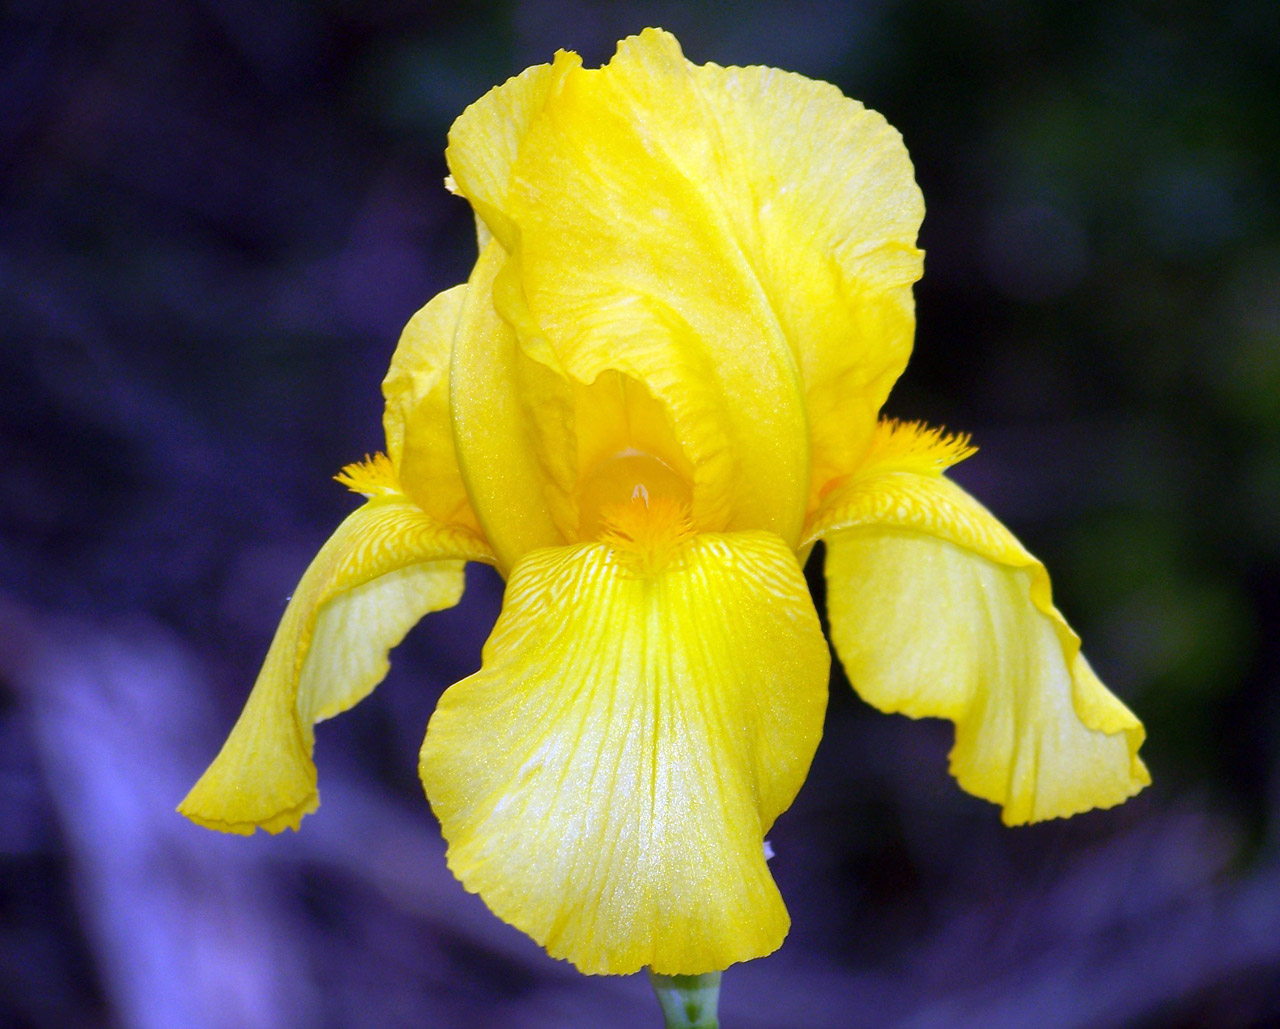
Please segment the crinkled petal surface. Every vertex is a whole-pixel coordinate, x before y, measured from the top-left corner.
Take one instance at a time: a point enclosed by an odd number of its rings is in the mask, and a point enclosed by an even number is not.
[[[428,729],[421,760],[422,780],[449,844],[449,866],[494,912],[585,972],[623,974],[648,966],[662,973],[699,973],[769,953],[781,943],[790,922],[764,860],[762,837],[802,784],[821,732],[830,659],[795,555],[771,533],[693,536],[661,571],[641,575],[604,544],[548,549],[531,554],[515,568],[481,671],[446,691]]]
[[[310,564],[288,605],[249,700],[218,756],[178,808],[183,815],[211,829],[247,834],[260,827],[272,832],[294,827],[319,804],[315,770],[311,757],[314,724],[353,706],[380,682],[389,667],[387,653],[424,614],[454,605],[463,593],[463,560],[493,560],[485,544],[465,529],[442,526],[397,492],[378,493],[342,523]]]
[[[957,724],[950,765],[962,788],[1002,806],[1005,823],[1018,825],[1121,803],[1151,781],[1137,753],[1145,734],[1132,713],[1103,686],[1080,653],[1079,640],[1053,605],[1046,571],[988,511],[940,473],[953,442],[933,439],[942,459],[927,473],[929,447],[896,447],[828,495],[810,534],[825,534],[829,616],[833,641],[852,683],[864,699],[883,710],[948,718]]]

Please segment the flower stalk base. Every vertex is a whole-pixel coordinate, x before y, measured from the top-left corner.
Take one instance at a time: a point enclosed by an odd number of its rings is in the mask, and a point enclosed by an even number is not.
[[[718,1029],[718,1003],[721,975],[719,971],[696,975],[663,975],[650,971],[650,979],[664,1015],[666,1029]]]

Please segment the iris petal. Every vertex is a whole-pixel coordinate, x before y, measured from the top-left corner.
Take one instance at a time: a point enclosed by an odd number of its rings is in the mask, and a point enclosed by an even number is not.
[[[342,523],[309,566],[288,605],[249,700],[218,756],[178,808],[183,815],[212,829],[247,834],[260,827],[272,832],[294,827],[319,804],[312,750],[314,724],[351,707],[370,693],[389,668],[387,653],[424,614],[456,604],[463,590],[463,560],[493,560],[485,544],[465,529],[440,525],[398,493],[377,494]]]
[[[383,420],[388,452],[400,489],[432,517],[444,524],[457,524],[479,532],[479,524],[467,496],[455,451],[449,396],[450,362],[456,330],[466,297],[465,284],[438,294],[413,316],[403,331],[382,386],[386,403]]]
[[[617,371],[639,382],[667,408],[679,444],[694,469],[694,519],[702,528],[764,528],[794,543],[803,517],[809,483],[808,434],[798,369],[771,301],[725,211],[725,148],[675,40],[656,31],[624,42],[604,70],[572,69],[530,127],[517,160],[504,212],[519,229],[494,299],[530,354],[586,384],[605,371]]]
[[[587,71],[562,54],[517,146],[513,146],[496,97],[473,113],[450,147],[458,187],[478,208],[510,255],[494,286],[494,303],[516,332],[523,352],[584,386],[613,371],[635,381],[666,409],[680,449],[694,470],[694,519],[702,528],[760,528],[795,542],[808,494],[808,428],[795,358],[767,294],[724,209],[725,161],[717,127],[674,40],[664,33],[648,32],[624,43],[607,69]],[[509,174],[504,192],[494,171],[502,167]]]
[[[662,973],[699,973],[768,953],[782,942],[788,918],[765,863],[761,838],[801,786],[821,731],[829,657],[813,607],[795,557],[778,537],[761,533],[693,536],[661,569],[647,571],[603,544],[539,550],[516,566],[480,672],[447,690],[432,720],[422,750],[421,777],[449,844],[449,865],[468,889],[479,893],[494,912],[587,973],[628,973],[647,965]]]
[[[566,73],[581,65],[576,54],[560,51],[552,64],[534,66],[494,88],[468,107],[455,121],[450,129],[446,157],[451,173],[450,186],[466,196],[480,220],[479,242],[481,251],[487,245],[491,233],[496,234],[508,249],[514,245],[515,228],[504,211],[513,168],[531,124]]]
[[[465,112],[451,131],[449,157],[456,184],[504,247],[506,262],[490,279],[494,304],[515,331],[520,351],[543,363],[554,376],[587,385],[612,372],[634,381],[667,411],[680,457],[692,470],[695,522],[703,529],[767,528],[794,544],[804,512],[815,506],[819,488],[850,467],[870,436],[877,412],[908,358],[915,321],[910,286],[920,274],[921,256],[913,241],[924,209],[901,138],[883,119],[828,85],[769,69],[692,66],[669,34],[650,29],[621,43],[614,60],[602,70],[584,70],[570,53],[496,88]],[[556,494],[546,497],[560,535],[573,536],[574,517],[568,497],[578,476],[572,412],[561,435],[535,444]],[[505,530],[494,524],[489,535],[551,539],[548,532]],[[506,563],[529,543],[499,546]]]
[[[571,463],[573,451],[572,387],[562,376],[522,355],[512,328],[499,317],[492,304],[492,283],[507,257],[496,239],[487,245],[473,270],[459,322],[452,359],[450,393],[455,445],[462,476],[477,516],[505,574],[527,551],[566,542],[576,519],[569,509],[569,494],[576,471]]]
[[[831,636],[852,683],[864,699],[883,710],[947,718],[957,723],[950,767],[964,789],[1001,805],[1009,825],[1064,816],[1125,801],[1151,780],[1137,753],[1145,734],[1139,721],[1097,678],[1081,654],[1079,640],[1053,605],[1046,570],[993,516],[955,484],[941,477],[939,463],[959,452],[955,442],[935,436],[919,448],[881,448],[882,465],[865,467],[826,498],[812,533],[825,533]],[[931,451],[938,461],[929,472]]]
[[[914,245],[925,207],[901,135],[880,116],[827,83],[766,67],[724,68],[710,64],[691,68],[693,79],[726,145],[720,195],[724,209],[796,357],[803,379],[812,440],[812,473],[815,489],[853,466],[871,434],[880,408],[909,359],[915,324],[911,286],[921,275],[923,253]]]

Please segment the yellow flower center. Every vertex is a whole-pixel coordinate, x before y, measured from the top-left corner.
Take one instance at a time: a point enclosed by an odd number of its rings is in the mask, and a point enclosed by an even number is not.
[[[648,453],[628,448],[601,462],[584,480],[578,489],[579,537],[584,541],[598,540],[607,544],[642,571],[653,571],[663,567],[681,543],[693,534],[691,515],[691,491],[688,483],[664,462]]]

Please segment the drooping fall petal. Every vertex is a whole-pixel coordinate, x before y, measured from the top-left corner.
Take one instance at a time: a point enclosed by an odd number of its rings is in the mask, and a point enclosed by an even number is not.
[[[940,472],[969,449],[962,443],[914,427],[885,425],[866,465],[826,497],[807,535],[826,538],[828,597],[832,639],[853,684],[863,698],[885,711],[947,718],[957,723],[950,767],[964,789],[1001,805],[1006,823],[1015,824],[1064,816],[1125,801],[1150,781],[1137,752],[1145,733],[1134,715],[1102,685],[1081,654],[1079,640],[1052,603],[1046,571],[991,514]]]
[[[771,534],[696,535],[656,557],[600,544],[535,551],[515,568],[481,671],[447,690],[429,726],[420,764],[424,785],[448,841],[450,869],[497,914],[587,973],[630,973],[646,965],[668,974],[704,972],[768,953],[780,944],[790,922],[765,863],[761,838],[802,784],[821,731],[829,655],[793,552]]]
[[[492,560],[485,543],[464,529],[440,525],[392,488],[389,462],[352,470],[354,484],[379,493],[345,519],[307,569],[287,607],[250,698],[221,751],[178,808],[183,815],[209,828],[246,834],[259,827],[274,832],[297,827],[302,816],[314,810],[319,802],[312,752],[314,723],[344,711],[365,697],[387,673],[389,651],[424,614],[456,604],[463,590],[463,560]]]

